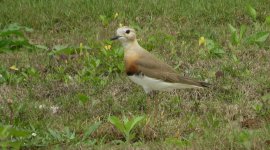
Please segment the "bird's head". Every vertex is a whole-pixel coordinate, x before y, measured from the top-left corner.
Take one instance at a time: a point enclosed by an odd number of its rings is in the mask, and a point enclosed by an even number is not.
[[[121,41],[122,44],[125,45],[129,43],[132,43],[136,41],[136,35],[135,30],[129,27],[126,26],[118,28],[116,32],[116,36],[110,39],[113,40],[117,40]]]

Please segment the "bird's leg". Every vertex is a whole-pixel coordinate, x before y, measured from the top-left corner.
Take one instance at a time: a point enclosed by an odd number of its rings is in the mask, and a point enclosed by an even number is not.
[[[148,93],[147,96],[147,113],[150,114],[151,114],[151,110],[152,112],[153,110],[154,109],[154,117],[156,118],[157,117],[158,107],[158,103],[159,105],[158,100],[156,97],[156,96],[158,92],[156,91],[152,91]],[[155,109],[154,107],[153,109],[151,109],[151,100],[153,100],[154,99],[155,106],[154,104]]]
[[[151,114],[151,112],[153,109],[151,107],[151,101],[154,97],[154,93],[155,95],[154,91],[151,91],[147,93],[147,100],[146,98],[147,107],[146,107],[148,115],[149,114]]]
[[[151,112],[151,107],[150,109],[151,103],[151,95],[149,92],[147,95],[146,103],[147,107],[146,105],[147,114],[150,114]]]
[[[199,110],[200,102],[198,98],[198,94],[199,94],[197,90],[195,90],[195,101],[194,108],[197,113]]]
[[[148,95],[152,98],[150,99],[154,99],[155,106],[153,107],[155,107],[154,110],[154,116],[156,119],[157,115],[158,109],[158,103],[159,105],[158,100],[156,97],[157,93],[157,91],[150,91],[152,92]]]

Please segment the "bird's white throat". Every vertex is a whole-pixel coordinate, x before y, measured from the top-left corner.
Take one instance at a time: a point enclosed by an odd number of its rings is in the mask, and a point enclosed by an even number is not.
[[[138,40],[130,41],[123,41],[125,40],[121,41],[122,45],[123,46],[125,50],[132,49],[130,48],[134,49],[135,48],[139,48],[140,46],[138,42],[136,41]]]

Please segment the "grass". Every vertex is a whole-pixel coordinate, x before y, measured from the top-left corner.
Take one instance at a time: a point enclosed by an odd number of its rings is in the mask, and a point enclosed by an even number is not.
[[[87,149],[91,148],[100,149],[130,149],[134,148],[149,149],[247,149],[268,149],[270,142],[270,116],[269,100],[270,87],[269,72],[270,44],[269,37],[265,39],[266,34],[270,32],[270,26],[266,19],[270,14],[270,3],[266,0],[257,1],[231,0],[224,1],[204,0],[161,1],[149,0],[131,2],[122,0],[116,1],[67,0],[51,1],[16,0],[18,1],[1,0],[0,9],[0,26],[1,30],[14,23],[34,29],[33,32],[22,31],[30,42],[31,52],[29,46],[16,46],[16,51],[0,53],[0,132],[0,143],[9,142],[16,141],[15,146],[27,149]],[[118,142],[125,141],[125,137],[108,120],[108,116],[115,116],[121,120],[130,119],[146,115],[145,95],[142,88],[129,81],[124,73],[122,60],[123,52],[119,43],[111,43],[108,39],[114,35],[120,24],[133,26],[138,32],[139,43],[154,54],[176,68],[181,74],[202,80],[207,80],[214,85],[210,88],[202,90],[181,90],[170,92],[160,92],[158,96],[159,102],[158,115],[154,120],[153,115],[149,115],[132,130],[135,136],[129,143]],[[206,45],[199,46],[198,42],[201,37],[205,37]],[[237,35],[243,32],[243,24],[246,28],[245,34]],[[19,138],[19,131],[23,134],[24,138]],[[34,51],[32,45],[39,45]],[[10,45],[7,49],[15,47]],[[256,11],[255,16],[252,7]]]

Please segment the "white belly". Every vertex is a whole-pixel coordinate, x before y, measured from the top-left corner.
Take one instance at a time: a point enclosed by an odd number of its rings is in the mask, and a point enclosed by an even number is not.
[[[178,83],[173,83],[167,82],[160,80],[145,76],[141,75],[131,75],[133,76],[128,76],[133,82],[137,84],[142,86],[143,87],[145,92],[148,93],[152,91],[152,90],[163,91],[169,91],[175,89],[193,88],[200,88],[200,87],[193,85],[184,84]]]

